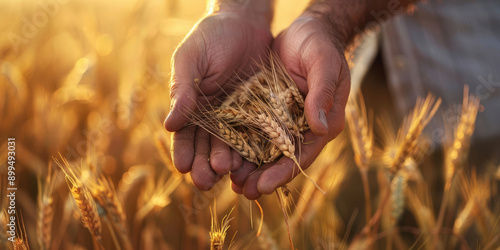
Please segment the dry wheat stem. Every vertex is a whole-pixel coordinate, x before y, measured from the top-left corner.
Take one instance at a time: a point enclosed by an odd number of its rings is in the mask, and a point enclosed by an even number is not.
[[[411,189],[408,189],[406,194],[408,198],[408,202],[409,208],[412,213],[415,217],[419,227],[423,234],[428,235],[435,226],[436,221],[434,215],[430,196],[426,185],[423,183],[418,186]],[[425,245],[430,247],[430,243],[426,241]]]
[[[284,216],[285,225],[288,233],[289,242],[290,244],[290,248],[293,250],[295,249],[293,244],[293,240],[292,237],[288,220],[288,214],[285,203],[284,202],[286,201],[283,201],[282,197],[279,192],[282,192],[282,190],[278,189],[277,188],[276,193],[278,200],[278,202],[281,208],[282,212]]]

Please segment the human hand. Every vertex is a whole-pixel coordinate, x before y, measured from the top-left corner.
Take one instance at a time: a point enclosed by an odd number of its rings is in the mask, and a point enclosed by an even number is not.
[[[247,9],[243,10],[237,10],[229,8],[221,8],[218,12],[204,18],[197,24],[177,49],[172,58],[173,63],[171,85],[171,110],[165,121],[165,128],[169,131],[174,132],[172,136],[172,155],[174,164],[177,170],[182,173],[190,172],[194,185],[202,190],[210,190],[223,175],[239,169],[242,164],[241,156],[224,143],[201,128],[193,126],[189,127],[183,127],[189,121],[188,116],[197,110],[197,103],[213,102],[219,97],[223,97],[233,79],[227,78],[236,74],[241,76],[253,74],[252,63],[257,60],[265,59],[272,39],[269,25],[271,21],[269,15],[261,18],[260,13],[254,13]]]
[[[344,129],[345,115],[345,106],[348,98],[350,86],[350,75],[348,66],[344,55],[342,42],[334,36],[331,25],[314,15],[305,14],[294,22],[289,28],[284,31],[274,40],[272,48],[278,55],[305,98],[305,115],[310,128],[304,135],[304,144],[300,146],[301,152],[296,151],[296,156],[302,168],[306,169],[315,159],[327,143],[338,135]],[[291,159],[283,156],[279,161],[265,165],[255,171],[252,167],[243,165],[242,169],[232,175],[239,174],[237,178],[232,176],[233,182],[232,187],[235,192],[244,194],[248,199],[256,199],[263,194],[270,194],[276,189],[291,181],[300,171]],[[240,176],[240,172],[246,173],[246,178]]]

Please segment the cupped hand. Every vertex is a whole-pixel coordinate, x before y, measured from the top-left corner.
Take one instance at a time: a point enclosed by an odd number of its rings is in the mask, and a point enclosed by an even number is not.
[[[237,13],[225,12],[210,15],[200,21],[192,30],[177,49],[172,57],[171,100],[171,110],[165,121],[165,128],[169,131],[174,132],[172,136],[172,151],[173,161],[176,169],[182,173],[190,172],[194,185],[202,190],[210,190],[223,175],[237,170],[242,166],[242,158],[224,143],[201,128],[194,126],[184,127],[189,120],[189,115],[197,110],[197,103],[212,102],[225,96],[225,92],[232,81],[231,77],[237,75],[244,76],[253,74],[252,64],[256,61],[265,60],[272,40],[269,24],[261,23]]]
[[[344,129],[345,115],[345,106],[348,98],[350,87],[350,75],[348,66],[344,55],[342,43],[336,39],[329,24],[320,18],[312,16],[301,16],[289,28],[284,31],[274,40],[272,48],[278,55],[300,90],[305,97],[305,115],[310,128],[304,135],[304,143],[300,146],[301,152],[296,151],[296,156],[303,170],[309,167],[327,143],[338,135]],[[263,194],[270,194],[279,187],[291,181],[300,171],[291,159],[282,157],[279,161],[265,165],[255,171],[245,171],[252,173],[247,175],[245,180],[233,183],[232,187],[235,192],[242,193],[249,199],[256,199]]]

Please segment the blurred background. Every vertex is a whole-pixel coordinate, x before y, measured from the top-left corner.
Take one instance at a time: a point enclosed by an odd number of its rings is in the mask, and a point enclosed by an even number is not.
[[[4,21],[0,23],[0,117],[1,163],[6,163],[7,137],[16,137],[16,181],[19,188],[16,199],[25,227],[23,240],[34,249],[98,249],[92,235],[83,225],[81,215],[68,187],[67,181],[54,160],[65,158],[76,171],[102,177],[109,182],[109,198],[118,204],[114,209],[124,223],[118,230],[108,217],[111,211],[96,198],[96,210],[101,218],[102,248],[107,249],[207,249],[210,245],[211,207],[220,220],[233,209],[225,247],[232,241],[234,249],[283,249],[289,247],[289,239],[283,213],[274,194],[258,200],[265,213],[260,235],[256,237],[262,216],[258,206],[231,191],[227,177],[210,192],[201,192],[192,186],[188,175],[180,176],[173,168],[169,153],[170,135],[164,129],[162,123],[168,111],[170,99],[168,89],[170,58],[177,45],[205,11],[205,0],[174,0],[152,1],[138,0],[114,1],[30,0],[16,1],[0,0],[0,15]],[[348,138],[345,131],[326,148],[310,171],[310,175],[329,191],[325,197],[303,178],[299,176],[288,188],[290,192],[286,195],[290,232],[297,249],[322,249],[345,248],[351,243],[363,244],[367,243],[355,237],[365,225],[363,192],[361,186],[361,178],[355,166]],[[366,104],[377,111],[390,110],[392,105],[384,81],[383,68],[371,69],[371,81],[381,85],[368,85],[365,92],[372,92]],[[296,18],[309,2],[298,0],[277,0],[272,31],[276,35]],[[406,209],[402,216],[407,230],[392,234],[396,246],[404,249],[420,239],[419,233],[409,229],[417,226],[416,217]],[[432,200],[440,201],[441,188],[421,191],[424,208],[436,213],[439,205],[432,206]],[[378,183],[384,181],[384,175],[374,171],[369,175],[373,186],[374,208],[379,199]],[[6,167],[1,166],[2,205],[5,206]],[[500,170],[488,165],[489,178],[500,178]],[[87,185],[92,197],[100,192],[89,178]],[[12,246],[6,240],[5,229],[2,221],[1,245]],[[489,215],[496,231],[498,216],[494,213]],[[487,188],[488,198],[496,192],[496,185]],[[454,215],[444,221],[452,228]],[[391,228],[388,217],[381,227]],[[389,232],[378,236],[384,243]],[[484,240],[489,243],[492,239],[485,236]],[[418,246],[427,244],[423,240]]]

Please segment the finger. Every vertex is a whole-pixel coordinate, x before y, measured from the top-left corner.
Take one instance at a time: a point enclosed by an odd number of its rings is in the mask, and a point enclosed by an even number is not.
[[[242,187],[250,173],[251,173],[257,168],[255,164],[248,161],[244,160],[242,165],[240,169],[230,174],[231,181],[235,184]]]
[[[239,153],[234,150],[231,150],[232,156],[232,161],[233,159],[231,171],[233,172],[237,171],[241,168],[243,163],[243,159]]]
[[[242,187],[239,186],[231,182],[231,187],[234,192],[238,194],[243,194],[243,192]]]
[[[172,59],[173,66],[172,67],[172,73],[170,91],[171,103],[170,105],[171,109],[164,123],[165,128],[169,131],[176,131],[182,128],[188,121],[188,115],[197,110],[196,101],[198,94],[196,85],[200,83],[202,77],[197,67],[198,63],[189,56],[192,52],[188,53],[186,50],[187,45],[181,45],[176,51]]]
[[[192,167],[191,177],[195,186],[201,190],[207,191],[211,189],[215,185],[217,177],[216,173],[212,169],[209,162],[210,142],[210,135],[206,130],[199,128],[196,130],[195,141],[195,154]]]
[[[301,172],[297,165],[289,158],[283,156],[278,162],[265,165],[254,174],[261,176],[255,185],[258,192],[264,194],[270,194],[279,187],[283,186],[289,182]],[[300,167],[304,170],[308,168],[320,153],[329,140],[327,136],[318,136],[309,131],[304,134],[304,141],[312,143],[301,145],[300,162]],[[299,160],[299,152],[296,151],[295,155]],[[256,181],[250,178],[249,177],[245,185],[250,181]],[[247,184],[252,186],[255,184]]]
[[[311,131],[318,135],[326,135],[330,130],[327,118],[335,102],[341,103],[343,100],[336,100],[338,87],[343,79],[343,64],[341,60],[335,60],[330,57],[324,57],[317,60],[311,67],[307,75],[307,82],[309,90],[305,100],[305,115]],[[348,90],[347,93],[342,93],[348,96]]]
[[[233,166],[233,162],[232,155],[230,148],[227,144],[215,136],[211,135],[211,140],[210,138],[211,145],[210,160],[210,164],[212,168],[217,174],[221,175],[225,175],[229,173]]]
[[[182,173],[186,173],[191,171],[191,167],[193,162],[194,154],[194,138],[196,127],[192,126],[191,127],[187,127],[180,130],[176,132],[172,133],[172,138],[171,153],[173,160],[174,165],[177,170]]]
[[[257,186],[258,181],[260,176],[263,172],[253,172],[248,176],[247,180],[246,180],[242,190],[245,197],[250,200],[255,200],[259,198],[262,194],[258,191]]]

